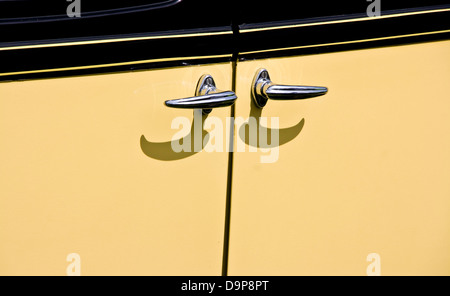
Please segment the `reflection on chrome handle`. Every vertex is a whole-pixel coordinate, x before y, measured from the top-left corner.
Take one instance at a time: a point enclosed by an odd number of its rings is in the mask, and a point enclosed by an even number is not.
[[[268,99],[275,100],[298,100],[311,98],[320,96],[325,95],[328,91],[327,87],[304,86],[277,85],[272,83],[268,71],[264,69],[260,69],[255,76],[253,83],[252,91],[252,95],[255,103],[258,107],[263,108],[267,103]]]
[[[221,91],[217,89],[213,78],[209,75],[203,75],[200,79],[197,87],[196,92],[194,97],[172,100],[165,101],[165,105],[172,108],[189,109],[203,109],[203,113],[207,114],[211,112],[213,108],[227,107],[232,105],[236,102],[237,97],[235,93],[231,91]]]

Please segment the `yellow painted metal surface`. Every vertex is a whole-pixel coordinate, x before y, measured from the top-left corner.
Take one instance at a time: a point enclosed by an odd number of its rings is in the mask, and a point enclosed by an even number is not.
[[[280,128],[279,159],[273,163],[261,163],[261,150],[234,154],[229,275],[450,275],[450,41],[428,43],[297,57],[261,60],[238,63],[236,116],[246,118],[250,115],[266,117],[278,117]],[[326,86],[330,89],[326,96],[303,101],[269,101],[261,113],[251,104],[250,87],[254,75],[259,68],[267,68],[274,83],[284,84]]]
[[[64,275],[75,272],[84,275],[220,275],[222,256],[227,174],[228,153],[174,153],[171,149],[172,137],[180,130],[171,128],[172,120],[180,115],[192,120],[193,111],[171,109],[164,106],[164,100],[193,96],[198,79],[204,74],[212,74],[218,87],[225,90],[231,88],[231,64],[186,67],[127,73],[0,83],[0,244],[0,275]],[[230,115],[230,107],[212,111],[211,115],[223,118]]]

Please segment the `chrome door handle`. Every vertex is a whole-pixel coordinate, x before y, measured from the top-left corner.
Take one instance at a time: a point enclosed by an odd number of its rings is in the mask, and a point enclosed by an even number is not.
[[[167,107],[184,109],[202,109],[204,114],[209,114],[212,110],[214,108],[226,107],[231,106],[235,103],[237,97],[235,93],[231,91],[221,91],[217,89],[214,80],[211,75],[203,75],[200,79],[197,85],[195,96],[193,97],[165,101],[165,104]]]
[[[325,95],[328,91],[327,87],[306,86],[301,86],[279,85],[273,84],[270,78],[268,71],[265,69],[260,69],[256,74],[253,81],[252,92],[252,96],[256,105],[262,109],[267,103],[268,99],[277,100],[298,100],[311,98],[320,96]]]

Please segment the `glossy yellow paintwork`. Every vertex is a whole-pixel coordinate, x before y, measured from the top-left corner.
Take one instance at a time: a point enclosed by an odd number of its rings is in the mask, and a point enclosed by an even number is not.
[[[193,96],[199,77],[204,74],[212,74],[218,87],[225,90],[231,88],[232,70],[230,63],[213,65],[175,68],[127,73],[0,83],[0,212],[0,275],[65,275],[70,262],[65,261],[68,254],[77,253],[81,259],[81,275],[220,275],[221,271],[227,175],[228,153],[202,153],[180,156],[172,152],[170,142],[177,130],[171,129],[172,120],[180,115],[192,119],[193,111],[171,109],[164,106],[164,100]],[[222,118],[230,115],[230,108],[213,110],[212,115]]]
[[[370,264],[367,260],[368,254],[377,253],[380,257],[381,275],[450,275],[450,41],[428,43],[296,57],[252,61],[238,63],[236,116],[247,118],[251,114],[266,117],[279,117],[281,143],[278,162],[271,164],[260,163],[261,152],[234,153],[229,275],[366,275]],[[326,96],[303,101],[270,101],[260,114],[251,104],[250,87],[254,75],[259,68],[267,68],[274,83],[285,84],[327,86],[330,90]]]

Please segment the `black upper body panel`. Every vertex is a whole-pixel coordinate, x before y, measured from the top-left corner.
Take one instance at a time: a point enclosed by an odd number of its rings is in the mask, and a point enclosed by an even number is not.
[[[31,42],[41,40],[80,38],[92,38],[102,36],[114,36],[144,33],[148,34],[160,32],[185,30],[204,31],[219,27],[231,29],[232,23],[237,31],[237,27],[243,29],[274,25],[281,23],[293,23],[308,19],[321,18],[334,18],[349,15],[364,15],[371,3],[367,0],[354,0],[338,1],[334,0],[310,1],[279,0],[275,1],[245,0],[238,1],[214,0],[132,0],[122,1],[88,0],[0,0],[0,43]],[[382,13],[395,10],[413,9],[443,5],[450,5],[450,0],[372,0],[379,1]],[[67,8],[76,1],[80,3],[80,17],[71,17],[67,16]]]
[[[309,1],[279,0],[273,1],[245,0],[238,3],[238,17],[240,26],[245,28],[250,27],[257,27],[260,23],[281,22],[292,22],[296,20],[301,20],[317,18],[326,18],[357,14],[365,14],[369,6],[373,3],[372,0],[352,0],[338,1],[334,0],[320,1]],[[414,9],[442,5],[450,5],[450,0],[377,0],[382,13],[393,10]]]
[[[55,39],[82,38],[136,34],[142,33],[147,34],[170,31],[187,30],[196,30],[201,31],[219,27],[231,27],[231,8],[226,1],[216,1],[215,7],[222,13],[206,13],[205,8],[213,1],[199,0],[151,0],[114,1],[98,0],[75,0],[80,2],[80,17],[70,17],[67,13],[68,6],[74,3],[63,0],[0,0],[0,43]]]
[[[0,0],[0,80],[122,71],[240,60],[327,52],[450,38],[450,0],[390,0],[304,1],[284,0],[270,1],[248,0],[135,0],[119,1],[97,0]],[[368,17],[368,7],[379,3],[381,17]],[[75,10],[78,2],[80,10]]]

